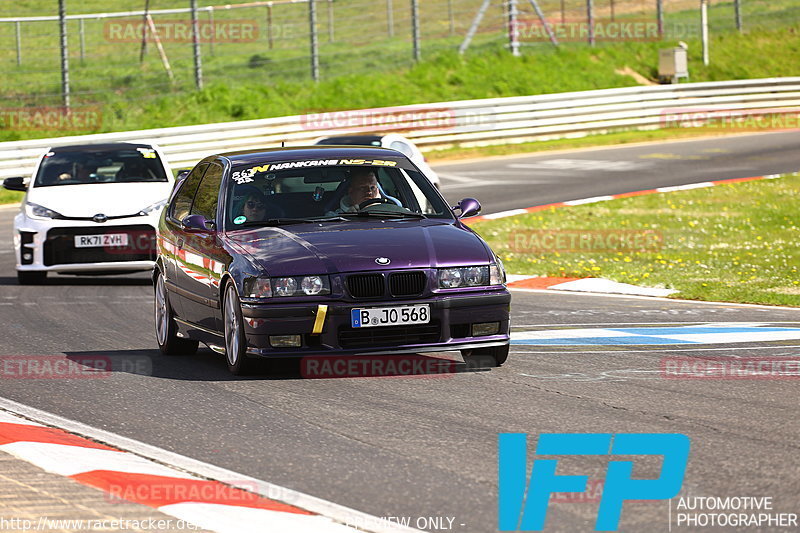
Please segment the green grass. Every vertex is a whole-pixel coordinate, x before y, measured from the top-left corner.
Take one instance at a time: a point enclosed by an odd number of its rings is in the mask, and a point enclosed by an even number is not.
[[[492,221],[474,223],[472,227],[485,238],[502,259],[509,273],[561,277],[601,277],[630,284],[678,289],[677,298],[776,305],[800,306],[800,226],[795,208],[800,200],[800,174],[794,174],[780,179],[728,184],[715,187],[627,198],[581,206],[559,208]],[[546,230],[553,235],[573,235],[577,229],[580,235],[603,236],[622,231],[648,232],[656,237],[655,245],[633,250],[624,250],[607,243],[605,250],[566,251],[567,246],[561,245],[561,251],[540,251],[529,237],[518,241],[525,230]],[[548,243],[539,235],[539,244]]]
[[[10,191],[0,187],[0,204],[5,204],[16,203],[21,201],[25,193],[14,191]]]
[[[35,131],[0,127],[0,141],[71,134],[153,128],[289,115],[328,110],[390,106],[425,102],[576,91],[636,85],[635,79],[615,72],[627,67],[650,79],[656,79],[658,50],[678,41],[601,43],[593,49],[582,43],[565,43],[557,49],[544,42],[524,47],[522,57],[512,57],[504,47],[500,33],[480,33],[474,45],[463,58],[454,51],[478,0],[464,0],[466,7],[452,37],[441,25],[441,13],[432,11],[438,3],[423,4],[423,62],[413,66],[405,23],[399,16],[396,37],[388,38],[382,28],[381,2],[373,3],[375,12],[359,13],[355,2],[336,2],[336,41],[327,42],[325,3],[320,8],[322,82],[309,81],[308,46],[304,33],[305,6],[298,4],[275,8],[275,24],[286,30],[286,37],[269,50],[265,42],[216,44],[213,55],[209,44],[203,44],[205,90],[193,90],[191,46],[181,43],[164,43],[177,78],[174,86],[168,82],[153,45],[143,65],[138,64],[139,43],[109,43],[103,35],[101,22],[87,22],[87,60],[81,63],[77,43],[77,22],[70,22],[73,105],[99,105],[103,111],[103,125],[91,131]],[[746,19],[772,24],[776,29],[752,31],[739,36],[721,23],[729,19],[729,4],[716,4],[712,12],[712,31],[717,20],[721,29],[712,33],[711,66],[702,66],[700,42],[693,37],[682,38],[690,45],[691,82],[793,75],[800,71],[800,13],[791,0],[776,0],[763,7],[760,18],[750,13]],[[1,93],[4,107],[59,105],[58,53],[54,46],[55,23],[42,23],[37,32],[24,33],[25,52],[21,68],[16,65],[12,25],[0,23],[0,64],[5,72]],[[1,16],[53,13],[52,3],[30,0],[0,11]],[[696,20],[696,11],[669,13],[667,23]],[[74,8],[83,12],[107,9],[101,2],[87,1]],[[230,12],[217,14],[218,20],[253,17],[257,15]],[[141,2],[127,0],[116,3],[114,9],[141,8]],[[174,7],[186,3],[165,0],[156,7]]]

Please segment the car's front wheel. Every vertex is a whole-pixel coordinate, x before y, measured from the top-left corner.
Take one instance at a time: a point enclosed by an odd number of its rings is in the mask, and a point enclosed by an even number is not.
[[[233,283],[229,283],[226,287],[224,295],[223,308],[226,360],[229,371],[235,375],[245,375],[251,370],[253,362],[247,357],[246,352],[247,345],[244,330],[240,301]]]
[[[18,284],[23,285],[38,285],[43,284],[46,280],[47,276],[47,272],[27,271],[17,271]]]
[[[498,367],[505,363],[508,357],[510,346],[509,344],[504,344],[506,345],[460,351],[465,362],[470,368],[485,368]]]
[[[177,336],[177,326],[175,323],[173,312],[170,305],[166,289],[163,275],[159,272],[156,279],[155,286],[155,306],[154,311],[157,341],[162,354],[167,355],[190,355],[196,353],[199,343],[197,340],[184,339]]]

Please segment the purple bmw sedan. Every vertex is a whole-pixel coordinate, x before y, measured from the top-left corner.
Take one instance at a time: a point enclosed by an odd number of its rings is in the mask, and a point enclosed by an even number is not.
[[[161,217],[158,232],[158,256],[154,272],[156,336],[163,354],[193,354],[200,342],[225,355],[230,372],[244,375],[256,357],[417,353],[458,350],[466,361],[497,366],[505,362],[509,351],[509,297],[502,263],[483,240],[460,220],[478,214],[481,204],[468,197],[452,208],[410,160],[395,150],[347,146],[318,146],[227,153],[204,158],[176,187]]]

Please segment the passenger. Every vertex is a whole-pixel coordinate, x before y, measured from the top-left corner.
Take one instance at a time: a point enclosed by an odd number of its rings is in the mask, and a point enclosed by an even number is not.
[[[266,205],[265,196],[259,191],[255,191],[248,192],[242,208],[242,214],[246,219],[248,221],[262,221],[266,220]]]

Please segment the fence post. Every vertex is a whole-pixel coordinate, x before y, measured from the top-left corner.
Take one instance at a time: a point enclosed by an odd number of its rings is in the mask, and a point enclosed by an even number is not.
[[[709,56],[708,14],[707,11],[707,0],[700,0],[701,4],[701,27],[702,37],[703,59],[704,66],[708,66],[710,61]]]
[[[59,15],[60,37],[61,59],[62,89],[62,98],[64,107],[69,111],[70,105],[70,94],[69,71],[68,44],[66,18],[66,0],[59,0]]]
[[[316,5],[315,0],[309,0],[309,14],[310,34],[311,56],[311,73],[313,81],[319,81],[319,67],[318,44],[316,9]]]
[[[508,29],[509,43],[513,56],[520,56],[520,47],[517,20],[518,11],[517,10],[517,0],[508,0]]]
[[[209,49],[210,55],[214,56],[214,43],[215,29],[214,16],[213,9],[209,9],[208,12],[209,23],[211,28],[209,43]]]
[[[448,9],[449,29],[449,33],[451,36],[455,34],[455,25],[453,9],[452,0],[448,0]]]
[[[85,33],[84,20],[82,17],[79,21],[80,48],[80,54],[81,64],[83,65],[85,61]]]
[[[140,51],[140,63],[143,63],[145,55],[147,52],[147,44],[148,22],[150,0],[146,0],[144,13],[142,21],[142,41]]]
[[[565,6],[565,0],[561,0],[560,4],[561,20],[562,25],[565,24],[566,9]]]
[[[588,33],[588,42],[590,46],[595,46],[594,23],[593,0],[587,0],[587,11]]]
[[[191,0],[192,35],[195,73],[195,81],[197,89],[201,90],[203,87],[202,62],[199,39],[199,23],[197,13],[197,0]]]
[[[656,0],[657,21],[659,37],[663,40],[664,34],[664,17],[663,4],[663,0]]]
[[[741,34],[742,30],[742,23],[741,4],[740,0],[734,0],[736,24],[737,29]]]
[[[21,66],[22,62],[21,49],[21,31],[20,22],[16,20],[15,24],[16,38],[16,50],[17,66]]]
[[[412,27],[413,49],[414,58],[417,62],[421,60],[420,31],[420,25],[418,4],[418,0],[411,0],[412,20]]]
[[[267,36],[269,49],[273,49],[273,35],[272,12],[272,5],[271,3],[267,5]]]
[[[329,42],[333,43],[335,39],[334,20],[334,7],[333,0],[328,0],[328,20],[329,38]]]
[[[386,0],[387,17],[387,21],[388,33],[389,37],[393,37],[394,35],[393,13],[393,9],[392,0]]]

